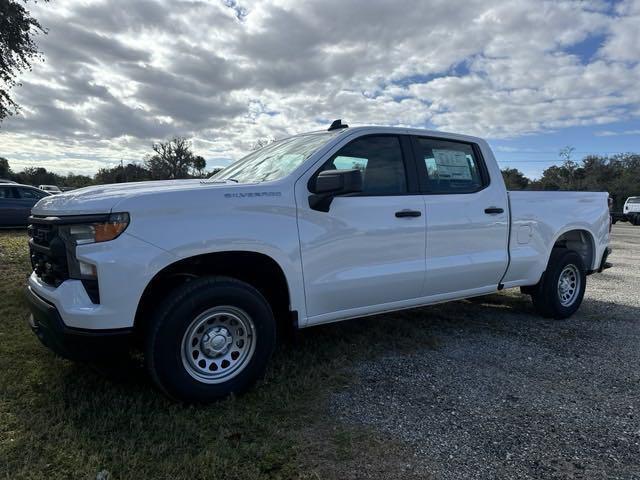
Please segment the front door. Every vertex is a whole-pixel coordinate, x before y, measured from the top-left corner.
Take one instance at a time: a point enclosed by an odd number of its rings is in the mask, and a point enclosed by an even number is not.
[[[298,214],[304,282],[308,317],[312,324],[340,317],[362,315],[374,310],[378,306],[420,297],[423,290],[425,267],[425,217],[423,197],[413,187],[415,180],[407,175],[415,169],[406,167],[410,150],[408,138],[394,135],[369,135],[353,140],[331,156],[316,173],[323,170],[359,168],[363,174],[363,192],[357,195],[334,198],[328,212],[317,211],[309,207],[307,185],[298,185]]]

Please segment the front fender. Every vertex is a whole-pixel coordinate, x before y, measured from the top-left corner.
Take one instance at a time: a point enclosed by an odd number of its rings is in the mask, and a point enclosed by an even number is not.
[[[291,307],[304,318],[306,313],[295,202],[292,194],[284,186],[274,185],[268,186],[257,185],[244,187],[245,196],[225,195],[223,189],[200,190],[171,195],[170,202],[165,198],[149,196],[139,197],[130,207],[125,203],[117,207],[121,210],[130,212],[131,221],[128,232],[170,253],[174,262],[201,255],[233,251],[253,252],[268,256],[278,264],[285,275],[290,291]],[[165,264],[149,275],[149,281],[161,270],[170,264]],[[248,195],[257,192],[262,193],[277,192],[279,195]]]

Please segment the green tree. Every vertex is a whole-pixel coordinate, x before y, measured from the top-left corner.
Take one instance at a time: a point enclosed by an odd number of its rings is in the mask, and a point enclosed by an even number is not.
[[[150,171],[152,179],[174,179],[189,178],[191,170],[195,167],[196,157],[191,150],[191,143],[185,137],[176,137],[166,142],[161,142],[153,144],[153,149],[155,153],[149,156],[145,160],[145,166]]]
[[[515,168],[508,168],[501,170],[504,181],[506,186],[508,190],[525,190],[529,185],[530,181],[522,172]]]
[[[62,185],[62,177],[52,172],[48,172],[44,167],[27,167],[21,172],[14,175],[14,179],[18,182],[24,184],[37,186],[40,185],[45,184]]]
[[[32,61],[40,55],[33,37],[39,33],[46,33],[46,31],[36,19],[31,16],[22,3],[26,4],[26,0],[22,2],[14,0],[0,0],[0,121],[18,111],[18,106],[9,94],[9,90],[18,83],[17,76],[22,72],[31,68]]]
[[[120,165],[110,168],[100,168],[94,178],[96,184],[106,184],[143,181],[151,179],[151,174],[149,170],[142,165],[130,163],[124,166]]]
[[[640,195],[640,154],[627,153],[609,157],[595,155],[587,156],[581,162],[576,162],[565,156],[565,162],[561,165],[552,166],[544,170],[540,179],[531,182],[529,188],[539,190],[569,190],[602,191],[608,192],[614,201],[614,210],[620,211],[625,200],[630,196]]]
[[[0,178],[8,180],[12,178],[13,174],[7,159],[3,157],[0,157]]]
[[[196,155],[198,156],[194,156],[193,163],[193,167],[194,173],[192,174],[196,177],[202,178],[206,176],[206,171],[205,173],[206,165],[206,161],[203,156]]]
[[[92,185],[94,183],[92,178],[86,175],[75,174],[70,172],[66,176],[61,177],[61,183],[59,186],[70,189],[75,189],[84,187]]]

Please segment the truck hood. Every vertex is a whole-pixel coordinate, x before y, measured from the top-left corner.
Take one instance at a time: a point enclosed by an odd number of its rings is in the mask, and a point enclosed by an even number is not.
[[[125,199],[146,194],[190,190],[200,188],[210,188],[218,186],[228,187],[233,184],[225,183],[204,182],[198,179],[191,180],[171,180],[138,182],[104,185],[87,187],[56,195],[46,197],[42,199],[33,207],[32,212],[35,215],[53,216],[58,215],[74,215],[104,213],[109,213],[119,203]]]

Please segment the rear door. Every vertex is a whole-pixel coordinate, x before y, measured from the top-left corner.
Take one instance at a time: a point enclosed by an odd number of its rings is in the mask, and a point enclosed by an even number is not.
[[[340,317],[360,315],[376,310],[377,306],[418,298],[422,294],[425,270],[425,239],[424,202],[418,189],[409,138],[396,135],[377,134],[359,137],[347,143],[332,154],[313,172],[313,177],[323,170],[359,168],[363,173],[363,193],[334,198],[328,212],[314,210],[309,204],[309,192],[306,178],[295,185],[298,208],[298,223],[308,317],[313,324]]]
[[[442,138],[423,137],[415,136],[412,140],[421,188],[426,207],[426,269],[425,296],[448,298],[494,291],[505,273],[508,262],[508,201],[503,182],[492,182],[480,148],[476,144]]]
[[[18,187],[14,187],[18,193],[17,210],[17,215],[20,225],[27,225],[32,207],[42,198],[49,195],[47,193],[38,189],[20,186]]]

